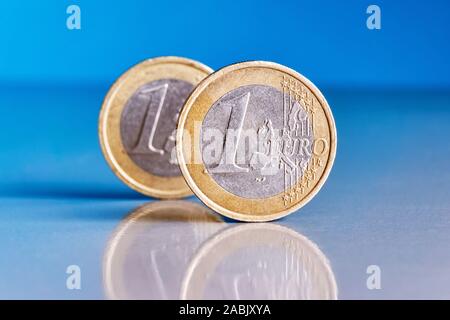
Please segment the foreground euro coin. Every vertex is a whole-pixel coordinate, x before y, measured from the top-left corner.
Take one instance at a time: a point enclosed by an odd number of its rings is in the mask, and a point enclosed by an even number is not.
[[[104,100],[99,119],[99,134],[101,147],[106,160],[114,172],[122,181],[135,190],[146,195],[159,198],[178,198],[190,195],[191,191],[185,182],[177,163],[175,147],[175,132],[179,113],[186,99],[196,85],[212,71],[209,67],[195,61],[183,58],[173,57],[161,57],[143,61],[127,71],[113,84]]]
[[[336,154],[336,128],[330,108],[320,91],[308,80],[297,72],[275,63],[256,61],[231,65],[212,74],[199,83],[186,102],[179,119],[177,135],[177,154],[182,172],[190,188],[205,204],[217,212],[233,219],[245,221],[270,221],[287,215],[302,207],[316,195],[329,175]]]

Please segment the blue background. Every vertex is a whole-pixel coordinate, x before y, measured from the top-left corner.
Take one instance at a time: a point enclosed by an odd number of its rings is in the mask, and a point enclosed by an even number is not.
[[[126,69],[142,59],[163,55],[176,55],[185,56],[201,61],[215,69],[233,62],[254,59],[275,61],[294,68],[321,86],[385,86],[450,87],[450,35],[449,2],[444,0],[422,1],[368,1],[354,0],[344,1],[270,1],[266,0],[230,2],[226,1],[74,1],[48,0],[44,1],[1,1],[0,10],[0,81],[6,83],[13,82],[83,84],[109,83]],[[374,2],[381,7],[382,29],[373,31],[366,29],[366,8]],[[72,3],[81,7],[82,29],[73,31],[66,28],[66,9]]]
[[[450,1],[235,1],[72,1],[1,1],[0,8],[0,251],[0,298],[103,298],[101,266],[105,244],[122,217],[148,199],[129,189],[116,178],[103,159],[98,143],[97,122],[102,100],[113,81],[129,67],[146,58],[163,55],[178,55],[198,60],[216,69],[233,62],[252,59],[273,61],[292,67],[313,81],[325,95],[333,111],[338,131],[337,159],[329,178],[320,193],[304,208],[279,222],[306,236],[318,245],[329,259],[336,275],[340,298],[449,298],[450,271],[450,210],[450,145],[447,140],[450,135]],[[65,286],[65,267],[71,264],[79,264],[83,271],[83,291],[68,291]],[[370,264],[381,265],[383,272],[383,290],[367,291],[365,269]],[[81,7],[81,30],[68,30],[66,8],[73,3]],[[381,7],[381,30],[368,30],[366,9],[372,3]]]

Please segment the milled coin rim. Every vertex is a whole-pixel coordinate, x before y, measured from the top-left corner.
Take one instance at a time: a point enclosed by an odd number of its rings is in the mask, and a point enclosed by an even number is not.
[[[275,220],[286,216],[302,207],[310,201],[321,189],[328,177],[334,162],[336,154],[337,142],[337,136],[335,122],[329,105],[325,98],[318,88],[309,80],[299,73],[287,67],[273,62],[261,61],[248,61],[234,64],[227,66],[216,71],[201,81],[193,91],[186,101],[179,118],[178,122],[176,142],[177,155],[180,165],[181,171],[188,185],[196,196],[209,207],[215,211],[223,215],[236,220],[251,222],[262,222]],[[192,164],[187,164],[183,149],[184,147],[184,134],[187,118],[200,94],[211,84],[228,73],[244,68],[265,68],[274,70],[291,76],[299,81],[311,91],[320,103],[322,109],[327,120],[330,139],[330,147],[328,159],[325,169],[315,185],[303,199],[287,209],[282,211],[264,215],[258,215],[244,214],[236,210],[231,210],[211,200],[198,186],[188,168]],[[259,199],[243,199],[243,205],[246,211],[250,211],[253,203],[260,201]],[[223,192],[224,196],[230,196],[229,192],[220,187],[220,192]],[[205,165],[201,163],[202,168],[201,171],[206,171]]]
[[[155,77],[149,70],[157,66],[167,65],[187,67],[191,68],[191,72],[185,72],[182,67],[178,73],[182,75],[184,80],[193,84],[194,88],[197,83],[205,77],[213,72],[211,68],[197,61],[186,58],[171,56],[164,56],[144,60],[131,67],[116,80],[110,88],[103,101],[100,113],[98,129],[99,139],[102,152],[108,164],[117,177],[128,186],[139,193],[156,198],[165,199],[177,199],[192,195],[191,189],[187,185],[182,175],[173,177],[163,177],[152,174],[139,167],[128,155],[123,147],[121,139],[116,139],[120,134],[120,125],[109,127],[111,121],[121,122],[117,118],[118,116],[120,120],[121,113],[129,97],[142,85],[149,82],[163,78],[178,78],[167,72],[163,76]],[[125,164],[133,170],[124,170],[119,163]],[[125,101],[121,106],[117,101],[118,99]],[[114,139],[118,141],[111,143],[109,139]],[[127,98],[122,96],[127,94]]]

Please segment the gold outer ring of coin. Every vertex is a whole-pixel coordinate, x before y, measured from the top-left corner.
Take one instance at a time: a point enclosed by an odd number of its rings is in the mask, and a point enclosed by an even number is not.
[[[250,61],[230,65],[219,70],[210,75],[200,82],[186,101],[179,118],[176,142],[177,148],[177,155],[181,170],[189,186],[202,202],[215,211],[223,215],[236,220],[252,222],[259,222],[275,220],[285,216],[301,208],[317,194],[326,180],[331,170],[336,154],[337,137],[334,119],[330,108],[324,97],[315,85],[299,73],[289,68],[276,63],[263,61]],[[312,106],[320,106],[314,109],[314,117],[319,125],[313,127],[315,138],[322,139],[323,147],[323,154],[314,161],[318,166],[313,173],[310,169],[312,165],[310,160],[308,170],[308,175],[304,174],[294,186],[276,195],[261,199],[253,199],[237,196],[223,189],[208,173],[205,165],[202,160],[196,161],[195,154],[199,154],[201,149],[200,140],[195,138],[198,134],[195,123],[202,123],[211,106],[228,92],[239,87],[247,85],[265,85],[274,87],[283,91],[282,80],[290,81],[304,90],[312,100]],[[299,198],[292,201],[292,193],[303,191]],[[304,179],[310,175],[314,174],[315,180],[306,183]],[[186,140],[185,135],[191,138]]]
[[[129,98],[143,85],[152,81],[164,78],[172,78],[186,81],[195,85],[214,70],[196,61],[185,58],[167,56],[148,59],[141,62],[132,67],[118,78],[109,90],[103,102],[99,119],[99,139],[103,154],[114,173],[129,187],[148,196],[164,199],[173,199],[185,197],[192,194],[182,175],[174,177],[163,177],[152,174],[137,166],[128,155],[122,143],[120,132],[120,124],[121,114]]]

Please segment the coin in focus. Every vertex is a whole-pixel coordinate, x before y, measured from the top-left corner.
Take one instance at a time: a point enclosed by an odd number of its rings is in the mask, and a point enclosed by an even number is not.
[[[135,190],[146,195],[158,198],[178,198],[190,195],[191,191],[185,182],[177,163],[175,147],[175,136],[177,120],[181,109],[186,99],[196,85],[212,71],[209,67],[190,59],[175,57],[160,57],[143,61],[130,69],[117,79],[105,97],[100,114],[99,123],[99,134],[102,151],[108,163],[114,172],[122,181]]]
[[[322,94],[309,80],[295,71],[279,64],[259,61],[234,64],[217,71],[200,82],[186,102],[180,115],[177,134],[177,153],[182,173],[193,192],[208,206],[217,212],[231,218],[244,221],[269,221],[288,215],[303,206],[316,195],[329,175],[336,154],[336,128],[330,108]]]

